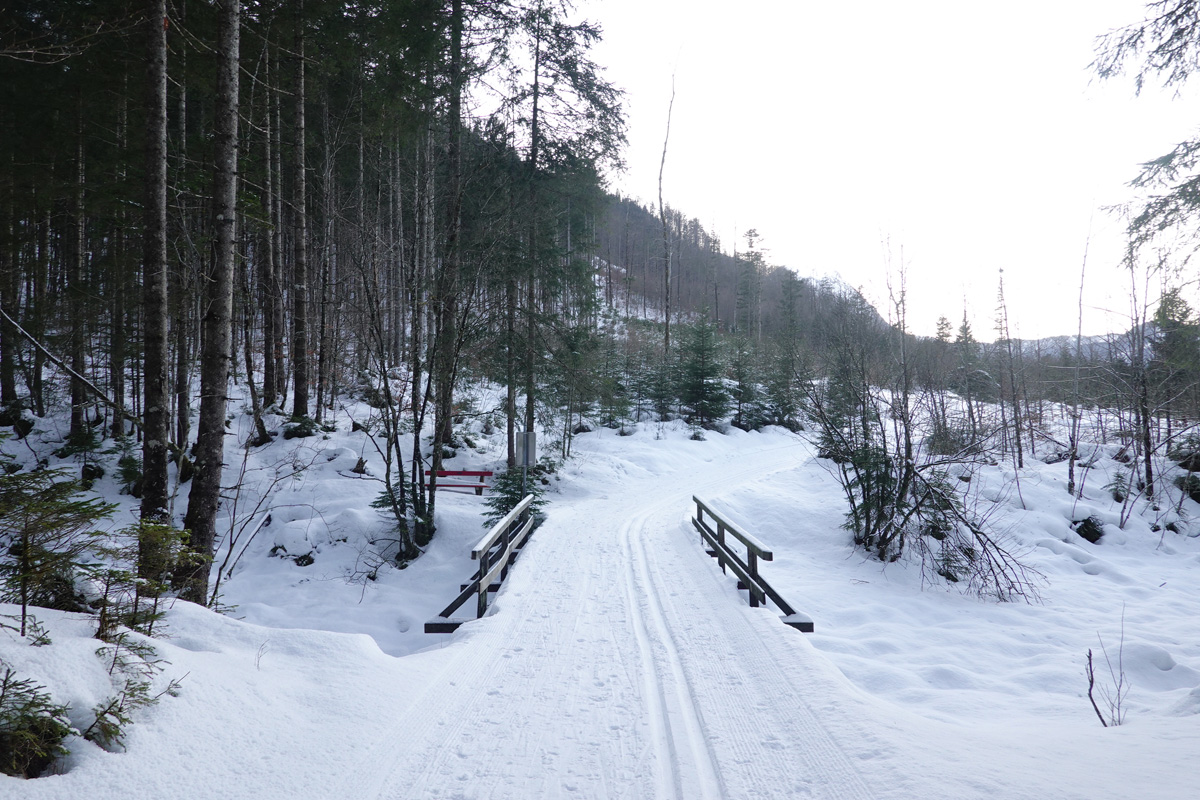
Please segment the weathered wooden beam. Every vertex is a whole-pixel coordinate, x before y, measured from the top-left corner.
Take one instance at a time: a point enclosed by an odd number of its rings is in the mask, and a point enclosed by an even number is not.
[[[747,585],[752,597],[756,597],[760,601],[765,602],[766,596],[763,588],[752,579],[742,563],[732,551],[724,548],[721,557],[734,573]],[[705,537],[714,548],[722,549],[722,545],[718,541],[715,534],[710,531],[705,524],[693,518],[693,522],[703,537]]]
[[[424,632],[428,634],[433,633],[453,633],[460,626],[464,623],[470,621],[469,619],[446,619],[436,618],[433,620],[427,621],[424,625]]]
[[[771,552],[762,548],[753,548],[747,543],[747,561],[743,561],[740,554],[730,548],[721,534],[727,531],[745,543],[740,531],[733,528],[709,507],[697,498],[692,498],[697,504],[697,516],[690,519],[707,546],[705,552],[710,556],[718,559],[723,571],[726,563],[738,578],[737,589],[750,592],[750,606],[756,607],[768,597],[784,613],[783,620],[786,624],[804,632],[813,632],[814,624],[810,617],[797,612],[757,571],[757,559],[771,560]],[[719,531],[715,532],[703,519],[705,511],[717,524]]]
[[[751,535],[740,530],[718,514],[710,507],[697,497],[692,497],[698,508],[698,518],[702,520],[703,512],[707,512],[713,519],[736,537],[747,547],[750,552],[754,552],[758,557],[766,561],[773,561],[773,552]]]
[[[472,559],[479,560],[480,556],[492,547],[505,530],[529,507],[533,500],[533,495],[528,495],[501,520],[494,525],[484,537],[472,548],[471,555]]]
[[[811,618],[806,615],[795,613],[780,618],[785,624],[805,633],[810,633],[814,632],[814,623]]]

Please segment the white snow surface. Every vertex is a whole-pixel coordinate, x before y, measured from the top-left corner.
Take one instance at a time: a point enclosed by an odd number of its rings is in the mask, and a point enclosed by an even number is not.
[[[344,432],[274,445],[227,476],[244,490],[232,520],[250,545],[221,590],[225,615],[180,602],[167,615],[167,637],[153,642],[168,665],[157,681],[181,678],[181,694],[137,712],[122,753],[110,753],[79,739],[56,775],[28,781],[0,776],[0,798],[287,798],[831,798],[1193,798],[1197,791],[1194,762],[1200,743],[1200,617],[1197,613],[1200,537],[1154,532],[1138,517],[1092,546],[1068,527],[1091,512],[1114,523],[1119,509],[1097,488],[1075,507],[1065,491],[1065,465],[1031,462],[1022,472],[1020,497],[1011,487],[1012,466],[979,470],[971,489],[999,502],[993,520],[1044,579],[1038,602],[995,603],[922,578],[917,564],[869,561],[849,543],[841,492],[805,437],[784,431],[710,433],[696,442],[682,423],[643,424],[629,437],[604,428],[576,437],[573,457],[547,489],[547,520],[534,534],[486,616],[449,635],[424,635],[421,626],[454,596],[473,568],[468,551],[482,533],[479,497],[445,492],[438,497],[439,535],[421,558],[404,570],[375,566],[367,540],[387,536],[378,514],[367,505],[380,485],[350,471],[361,454],[377,476],[382,467],[360,436]],[[0,630],[0,656],[70,705],[77,727],[112,686],[94,651],[93,624],[82,615],[37,611],[55,643],[37,649]],[[754,609],[706,554],[688,520],[696,494],[775,551],[762,573],[817,629],[807,636],[783,624],[775,607]],[[1100,640],[1112,661],[1120,658],[1130,686],[1125,725],[1102,728],[1087,700],[1083,661],[1089,647],[1097,653],[1099,681],[1109,681]],[[451,468],[491,468],[499,461],[502,436],[479,437]],[[312,465],[271,487],[284,462]],[[291,559],[306,553],[315,560],[302,568]]]

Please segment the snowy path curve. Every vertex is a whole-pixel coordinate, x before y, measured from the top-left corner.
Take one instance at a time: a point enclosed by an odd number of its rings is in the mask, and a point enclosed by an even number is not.
[[[686,475],[669,474],[646,481],[626,480],[618,492],[555,505],[523,555],[489,617],[465,626],[441,655],[445,662],[395,723],[349,772],[347,796],[379,798],[776,798],[813,797],[854,800],[886,794],[861,774],[862,761],[878,755],[878,742],[861,717],[837,705],[846,689],[799,633],[781,624],[776,609],[750,609],[700,548],[686,523],[692,495],[765,477],[796,465],[797,446],[759,450],[753,459],[717,459]]]

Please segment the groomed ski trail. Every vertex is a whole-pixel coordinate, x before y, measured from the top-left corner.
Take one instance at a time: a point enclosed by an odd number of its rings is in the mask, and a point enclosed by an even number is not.
[[[887,795],[882,786],[870,786],[857,765],[879,753],[878,739],[835,700],[848,689],[798,633],[779,622],[777,609],[750,609],[699,546],[687,520],[692,495],[768,477],[807,454],[798,446],[758,450],[753,459],[718,459],[687,475],[671,474],[622,486],[620,492],[552,505],[548,520],[534,535],[487,618],[465,625],[445,649],[417,657],[444,657],[444,667],[415,693],[411,706],[347,774],[347,796],[398,800],[402,798],[604,798],[700,800],[710,798],[817,798],[859,800]],[[819,714],[805,696],[823,703]]]

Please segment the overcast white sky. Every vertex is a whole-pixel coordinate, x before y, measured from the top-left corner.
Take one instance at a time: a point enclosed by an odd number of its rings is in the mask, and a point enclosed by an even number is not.
[[[728,251],[747,228],[757,228],[772,263],[787,265],[803,275],[838,274],[884,308],[889,240],[893,270],[902,258],[908,266],[910,328],[929,335],[943,313],[957,325],[965,306],[979,338],[991,338],[999,272],[1003,267],[1013,333],[1026,338],[1075,332],[1080,265],[1091,230],[1084,332],[1100,333],[1129,326],[1103,309],[1126,313],[1126,280],[1116,272],[1123,248],[1122,224],[1100,207],[1125,202],[1139,163],[1165,152],[1200,125],[1200,105],[1156,91],[1135,99],[1131,79],[1098,84],[1090,71],[1095,35],[1142,18],[1139,0],[1012,0],[1004,4],[930,0],[833,2],[791,0],[594,0],[580,9],[606,29],[597,57],[613,81],[626,89],[630,138],[627,173],[614,179],[614,188],[649,202],[655,197],[673,71],[677,90],[663,191],[668,202],[722,235]]]

